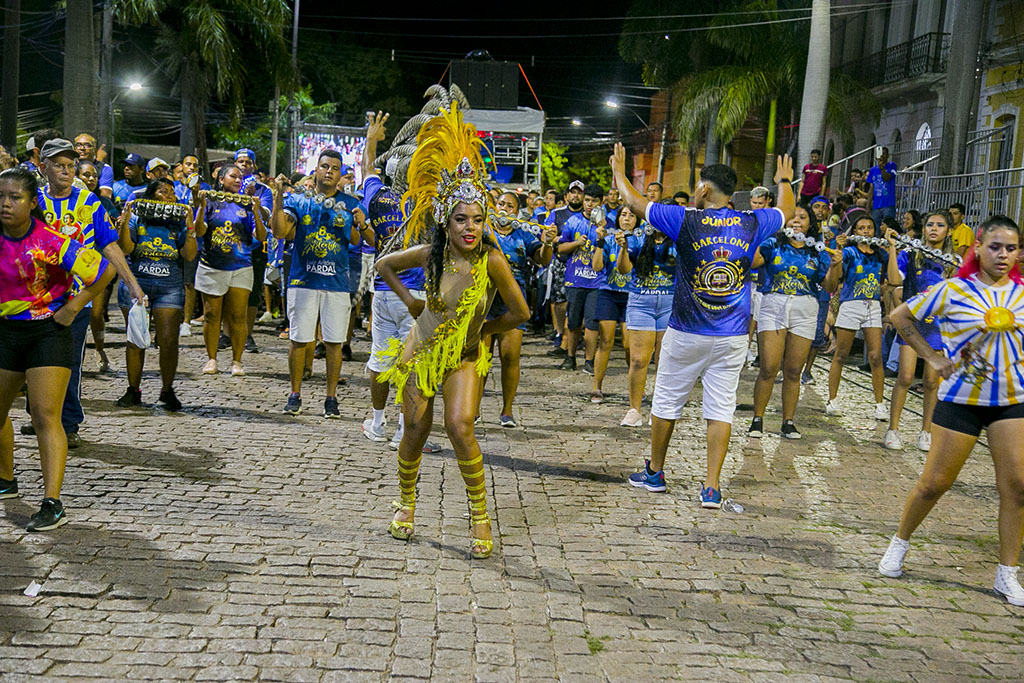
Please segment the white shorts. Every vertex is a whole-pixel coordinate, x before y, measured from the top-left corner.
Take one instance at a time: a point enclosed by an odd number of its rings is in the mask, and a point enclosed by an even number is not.
[[[317,323],[319,318],[323,342],[328,343],[341,343],[346,340],[351,307],[350,294],[346,292],[337,292],[296,287],[288,287],[287,292],[287,310],[289,326],[289,340],[298,343],[307,343],[315,341]]]
[[[652,415],[666,420],[677,420],[697,380],[701,379],[703,387],[703,419],[732,423],[740,374],[747,352],[747,335],[731,336],[714,336],[698,335],[669,328],[663,338],[659,359],[651,410]]]
[[[818,313],[819,306],[816,297],[809,295],[788,295],[777,293],[769,293],[764,295],[757,320],[757,328],[758,332],[781,330],[787,330],[791,333],[807,339],[813,340],[816,334]]]
[[[758,291],[756,288],[752,287],[751,296],[751,317],[755,322],[759,320],[759,312],[762,304],[763,296],[762,292]]]
[[[281,280],[281,271],[279,267],[267,265],[265,269],[263,284],[267,286],[274,286],[279,284]]]
[[[362,292],[372,292],[375,272],[374,264],[375,260],[375,254],[367,253],[363,253],[361,259],[361,267],[360,278],[357,291]]]
[[[379,353],[387,347],[391,339],[406,340],[415,321],[408,309],[395,292],[388,290],[374,291],[372,299],[371,312],[372,310],[371,327],[372,346],[369,359],[366,367],[372,372],[382,372],[391,365],[379,359]],[[420,290],[409,290],[414,298],[425,300],[425,292]]]
[[[835,327],[840,329],[855,330],[863,328],[882,328],[880,301],[874,300],[852,300],[841,303],[836,317]]]
[[[229,288],[237,288],[252,292],[254,276],[253,268],[249,266],[235,270],[216,270],[201,262],[197,266],[195,282],[195,289],[199,292],[213,296],[222,296],[226,294]]]

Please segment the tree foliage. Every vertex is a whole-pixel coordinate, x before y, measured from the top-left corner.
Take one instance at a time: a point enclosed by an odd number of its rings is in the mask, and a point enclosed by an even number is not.
[[[545,186],[555,188],[561,191],[566,188],[570,180],[568,169],[568,160],[565,154],[568,150],[567,146],[554,142],[545,142],[542,146],[542,173]]]

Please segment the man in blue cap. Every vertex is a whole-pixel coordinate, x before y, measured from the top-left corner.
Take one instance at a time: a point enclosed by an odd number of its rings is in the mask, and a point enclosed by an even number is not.
[[[123,169],[124,178],[113,183],[113,198],[118,207],[122,207],[124,203],[130,199],[135,192],[144,190],[146,186],[145,167],[147,162],[140,154],[130,153],[126,157]]]

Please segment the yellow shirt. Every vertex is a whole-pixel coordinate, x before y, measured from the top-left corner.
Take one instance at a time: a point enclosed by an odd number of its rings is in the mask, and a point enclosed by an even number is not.
[[[954,251],[958,251],[965,246],[969,247],[975,242],[975,231],[964,223],[962,223],[954,228],[952,236],[952,244]]]

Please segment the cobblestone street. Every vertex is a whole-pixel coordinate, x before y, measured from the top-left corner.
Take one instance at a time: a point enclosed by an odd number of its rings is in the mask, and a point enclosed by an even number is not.
[[[296,418],[281,413],[287,395],[286,342],[257,325],[258,355],[245,354],[246,377],[200,375],[204,355],[198,330],[184,342],[177,391],[186,409],[175,415],[151,406],[159,390],[155,351],[148,351],[142,409],[118,409],[113,402],[125,391],[123,326],[107,334],[113,374],[98,377],[92,348],[86,354],[84,446],[70,454],[63,496],[71,523],[53,532],[30,535],[23,528],[43,497],[35,439],[17,434],[15,460],[22,498],[2,501],[0,528],[0,680],[81,678],[311,681],[409,679],[504,681],[795,680],[961,680],[972,676],[1020,680],[1024,674],[1024,609],[1011,607],[991,593],[997,559],[997,499],[991,458],[982,446],[912,541],[904,578],[884,579],[875,569],[924,460],[915,441],[921,400],[911,395],[903,421],[905,452],[882,450],[883,423],[874,422],[867,377],[850,368],[841,390],[847,417],[824,417],[825,364],[816,369],[817,384],[805,388],[797,418],[804,440],[780,442],[777,388],[761,440],[746,440],[754,371],[744,372],[732,444],[723,475],[724,493],[746,507],[742,513],[702,510],[696,500],[706,461],[698,390],[677,427],[666,468],[668,494],[630,488],[625,477],[643,464],[650,431],[617,426],[627,408],[625,363],[618,348],[605,383],[606,403],[589,404],[590,376],[554,370],[541,337],[526,337],[515,430],[499,427],[498,369],[492,371],[477,433],[483,450],[496,544],[490,560],[470,560],[466,493],[437,411],[434,437],[446,450],[423,458],[414,537],[404,544],[385,533],[398,490],[394,452],[361,436],[359,423],[369,415],[369,385],[362,373],[369,343],[357,335],[355,362],[344,363],[340,421],[322,419],[324,360],[303,387],[304,414]],[[21,399],[12,413],[16,431],[26,420]],[[37,598],[22,594],[32,580],[43,585]],[[397,413],[388,407],[390,437]]]

